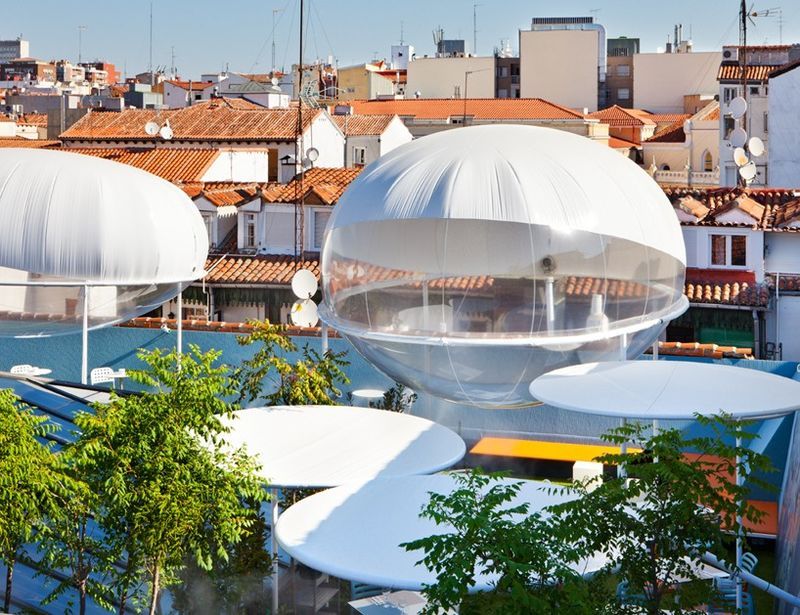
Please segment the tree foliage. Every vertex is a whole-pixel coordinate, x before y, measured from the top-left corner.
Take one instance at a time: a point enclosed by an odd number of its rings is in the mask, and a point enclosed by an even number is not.
[[[109,403],[95,405],[95,413],[81,413],[75,420],[82,433],[72,453],[101,497],[98,516],[109,542],[127,555],[127,572],[117,580],[123,604],[140,574],[145,573],[150,585],[150,613],[155,613],[160,587],[175,582],[175,575],[189,555],[200,568],[211,569],[216,558],[226,561],[230,545],[238,543],[256,518],[255,510],[244,503],[246,497],[260,502],[266,498],[255,462],[242,450],[231,451],[222,441],[226,430],[221,419],[230,416],[237,406],[229,401],[238,391],[226,365],[217,365],[219,351],[202,352],[194,345],[187,354],[140,351],[139,358],[148,366],[144,371],[129,371],[130,377],[146,388],[142,394],[122,397],[113,395]]]
[[[7,569],[3,612],[9,612],[12,595],[14,566],[25,544],[31,541],[36,531],[41,528],[44,517],[56,508],[58,496],[62,491],[61,479],[56,469],[56,458],[52,450],[52,443],[44,439],[58,428],[45,417],[37,415],[10,390],[0,390],[0,512],[0,559]]]
[[[234,376],[240,382],[239,401],[253,402],[260,399],[265,400],[268,405],[334,405],[341,392],[337,386],[350,382],[342,369],[350,363],[344,359],[345,352],[337,353],[329,350],[322,354],[305,345],[300,349],[285,332],[285,326],[274,325],[267,321],[249,321],[254,328],[251,334],[237,338],[239,344],[244,346],[259,344],[258,348],[253,357],[244,361]],[[291,354],[298,355],[294,361],[289,358]]]
[[[369,403],[370,407],[402,413],[409,409],[417,399],[418,395],[400,383],[396,383],[385,392],[379,401]]]
[[[452,474],[458,487],[448,494],[432,493],[421,515],[439,524],[450,524],[454,530],[402,544],[407,550],[423,550],[424,556],[418,563],[437,573],[437,582],[424,589],[428,603],[423,612],[430,615],[451,609],[459,610],[462,614],[479,613],[515,614],[552,613],[559,609],[576,614],[597,612],[596,605],[602,603],[603,585],[598,578],[594,595],[570,565],[578,560],[579,552],[563,539],[552,522],[539,512],[529,513],[528,504],[515,502],[521,483],[499,481],[499,474],[488,475],[478,471]],[[478,572],[484,575],[496,575],[497,579],[492,593],[469,595],[475,585]]]

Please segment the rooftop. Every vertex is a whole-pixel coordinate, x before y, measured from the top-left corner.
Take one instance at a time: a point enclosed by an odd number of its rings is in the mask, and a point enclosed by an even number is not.
[[[332,115],[332,119],[347,136],[364,136],[381,135],[388,127],[392,121],[397,116],[393,114],[356,114],[352,115]]]
[[[466,115],[479,120],[503,119],[558,120],[579,120],[584,119],[581,113],[539,98],[529,98],[527,99],[465,99],[415,99],[393,100],[349,101],[348,104],[353,107],[355,113],[368,115],[381,114],[397,115],[403,117],[413,117],[419,119],[446,119],[463,115],[466,107]]]

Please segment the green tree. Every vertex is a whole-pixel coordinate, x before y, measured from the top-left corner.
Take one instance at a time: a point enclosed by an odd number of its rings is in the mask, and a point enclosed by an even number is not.
[[[156,612],[160,588],[176,581],[176,575],[190,555],[201,569],[211,569],[215,558],[227,560],[230,545],[238,543],[255,520],[256,513],[244,500],[264,501],[266,495],[254,461],[241,449],[232,452],[225,444],[222,417],[230,417],[237,406],[229,401],[238,392],[227,366],[216,364],[221,354],[215,350],[203,353],[194,345],[180,358],[175,352],[143,351],[138,355],[148,368],[128,374],[146,390],[141,394],[122,397],[113,395],[108,404],[96,404],[94,413],[81,413],[75,420],[82,433],[74,448],[81,467],[86,468],[90,483],[101,487],[99,519],[109,541],[127,555],[127,571],[117,581],[122,611],[140,574],[144,574],[149,584],[149,612]]]
[[[54,509],[56,497],[60,490],[60,479],[55,469],[56,457],[52,450],[52,443],[45,440],[47,435],[57,430],[56,426],[48,421],[46,417],[37,415],[10,390],[0,390],[0,512],[0,559],[6,567],[5,592],[3,611],[9,612],[12,597],[14,566],[25,544],[31,540],[46,514]]]
[[[418,395],[410,390],[400,383],[396,383],[385,392],[383,398],[377,402],[370,402],[369,406],[374,408],[387,410],[402,413],[409,409],[417,399]]]
[[[457,486],[450,494],[432,493],[421,515],[439,524],[451,525],[454,530],[401,544],[408,551],[422,550],[425,556],[418,562],[437,574],[437,582],[423,589],[428,602],[423,612],[427,615],[454,608],[463,614],[482,613],[512,614],[553,613],[560,609],[575,614],[599,612],[610,597],[600,577],[591,585],[585,583],[569,565],[578,561],[578,552],[559,535],[557,526],[539,512],[529,513],[528,504],[513,504],[522,483],[498,481],[499,474],[488,475],[478,471],[452,474]],[[497,580],[492,592],[471,595],[470,591],[475,585],[477,572],[496,576]]]
[[[272,324],[267,321],[249,321],[254,328],[251,334],[237,338],[239,345],[248,346],[256,343],[260,345],[252,358],[245,360],[234,376],[240,383],[239,401],[253,402],[261,398],[271,405],[334,405],[341,392],[337,386],[350,382],[342,369],[350,363],[344,359],[345,352],[337,353],[329,350],[321,355],[306,344],[300,349],[285,332],[286,327]],[[287,355],[300,353],[293,363]],[[265,378],[269,384],[265,390]]]
[[[604,438],[611,443],[635,442],[643,448],[641,452],[604,455],[597,460],[605,464],[625,464],[630,478],[611,478],[599,483],[589,480],[575,483],[565,490],[578,498],[553,508],[565,536],[585,555],[601,551],[608,559],[607,569],[616,569],[619,577],[639,599],[647,612],[684,611],[708,601],[712,597],[709,584],[686,582],[698,579],[699,558],[707,551],[722,559],[729,559],[728,553],[739,527],[737,516],[756,522],[762,513],[746,503],[751,486],[769,487],[761,477],[771,467],[768,459],[744,446],[728,445],[738,434],[746,442],[752,438],[742,424],[725,417],[710,419],[698,417],[698,421],[710,429],[714,435],[685,440],[677,429],[664,430],[652,437],[641,424],[630,424],[611,431]],[[738,486],[732,481],[736,468],[749,486]],[[696,457],[683,455],[686,450],[697,452]],[[674,590],[681,581],[680,591]]]

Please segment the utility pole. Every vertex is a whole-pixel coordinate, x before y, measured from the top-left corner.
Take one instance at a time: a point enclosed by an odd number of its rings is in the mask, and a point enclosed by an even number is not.
[[[78,63],[80,66],[82,59],[82,34],[84,30],[88,27],[84,25],[78,25]]]
[[[295,194],[295,252],[296,266],[299,270],[304,254],[304,227],[303,178],[304,170],[302,166],[303,150],[302,138],[303,134],[303,102],[302,91],[304,53],[304,0],[300,0],[300,20],[298,80],[298,116],[296,140],[296,147],[295,168],[299,168],[298,180],[296,184],[298,189]]]

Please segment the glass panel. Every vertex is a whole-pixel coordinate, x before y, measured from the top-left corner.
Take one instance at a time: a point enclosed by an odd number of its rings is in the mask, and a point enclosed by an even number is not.
[[[727,237],[724,235],[711,235],[711,261],[712,265],[724,266],[727,265],[726,252],[726,243]]]
[[[746,251],[747,241],[747,237],[743,235],[733,235],[731,238],[731,266],[746,266],[747,262]]]

